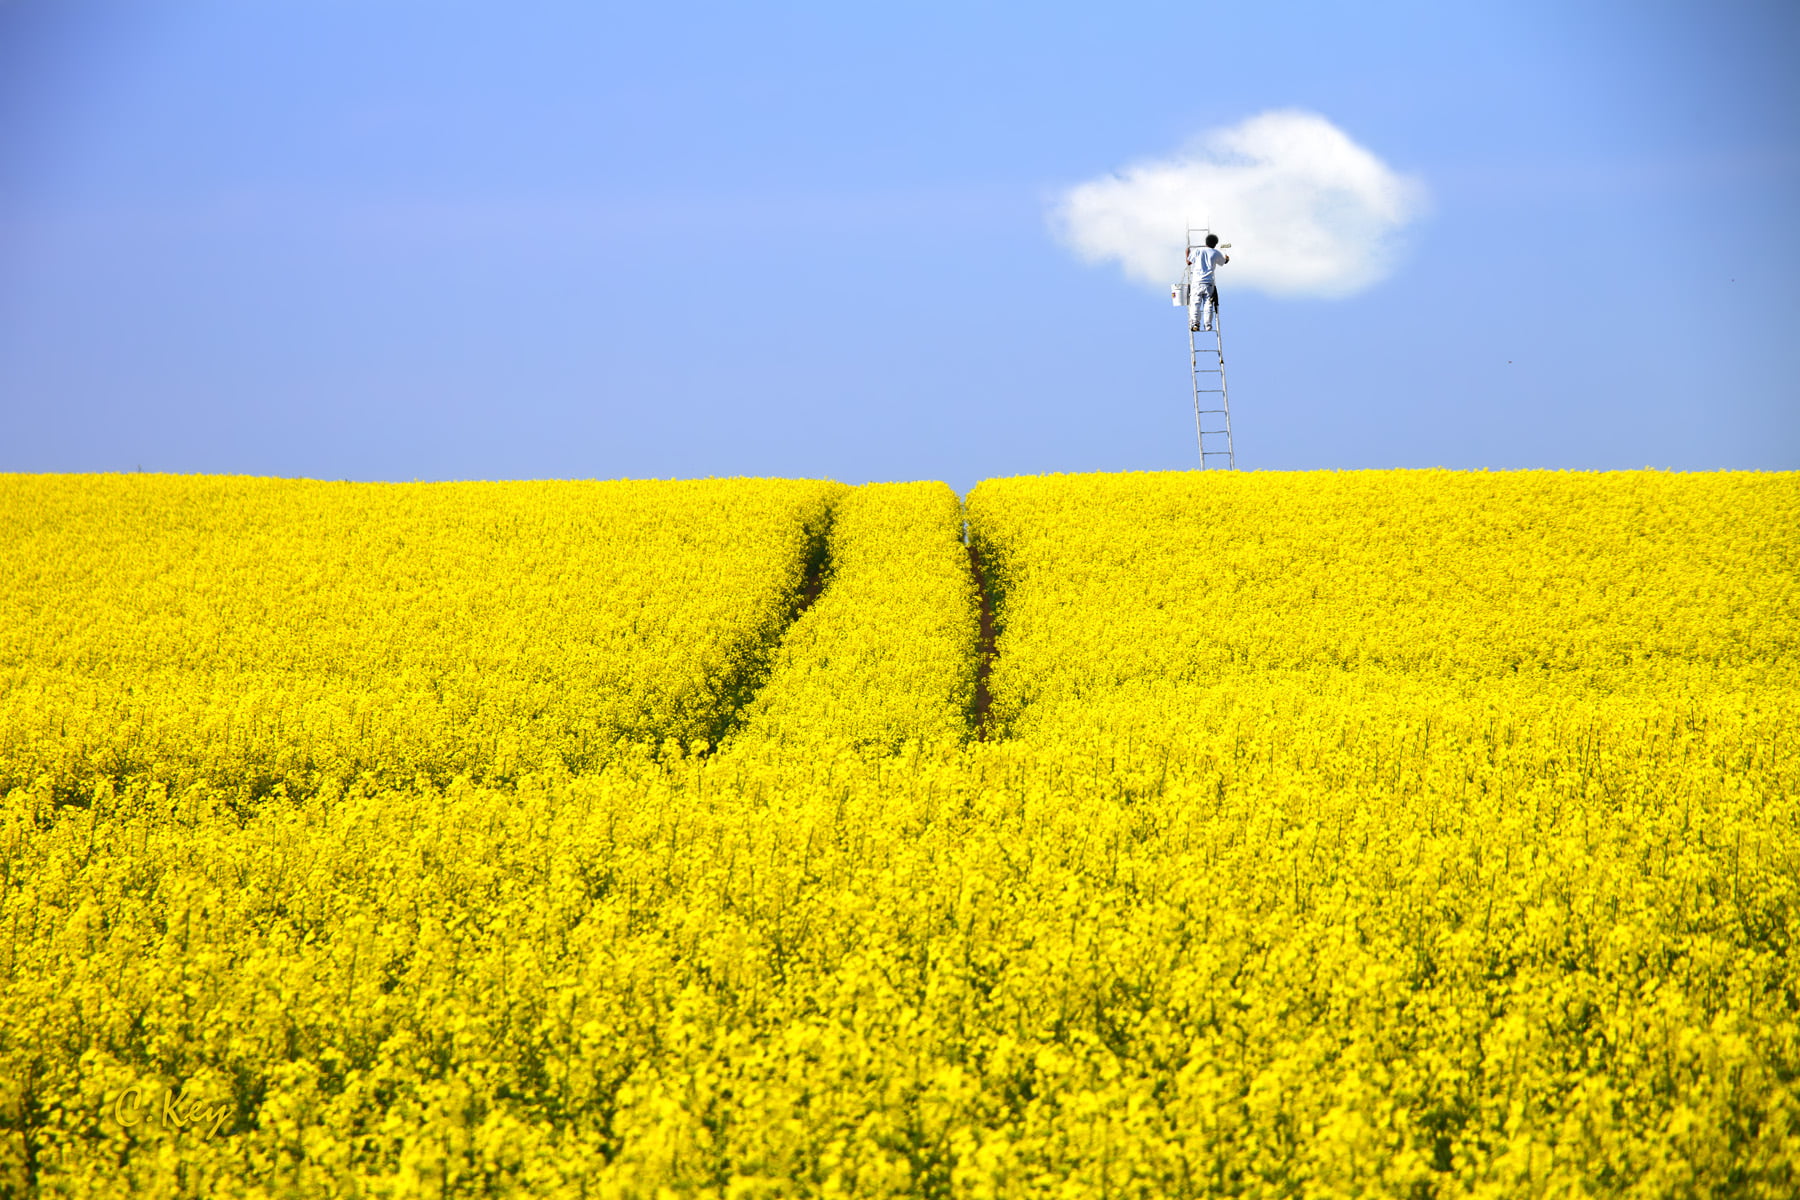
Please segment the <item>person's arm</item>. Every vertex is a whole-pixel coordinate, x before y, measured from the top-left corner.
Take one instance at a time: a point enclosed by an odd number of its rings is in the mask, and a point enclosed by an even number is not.
[[[1229,256],[1221,253],[1219,257],[1220,264],[1228,263],[1230,262]]]

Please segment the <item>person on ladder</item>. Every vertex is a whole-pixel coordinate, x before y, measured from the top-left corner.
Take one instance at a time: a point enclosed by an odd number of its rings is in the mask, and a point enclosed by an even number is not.
[[[1196,257],[1190,245],[1187,255],[1187,267],[1189,274],[1190,332],[1211,331],[1215,329],[1218,300],[1215,277],[1216,266],[1230,261],[1228,256],[1218,249],[1219,240],[1216,234],[1209,233],[1205,239],[1205,246]]]

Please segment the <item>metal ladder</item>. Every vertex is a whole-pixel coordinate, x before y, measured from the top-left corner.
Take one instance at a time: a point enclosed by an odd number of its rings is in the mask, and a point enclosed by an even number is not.
[[[1236,469],[1222,342],[1222,327],[1216,307],[1212,315],[1212,333],[1189,331],[1190,356],[1197,438],[1201,469],[1212,467],[1211,458],[1222,458],[1225,469]],[[1189,227],[1187,234],[1188,258],[1204,247],[1208,229]],[[1211,417],[1215,428],[1206,428]]]

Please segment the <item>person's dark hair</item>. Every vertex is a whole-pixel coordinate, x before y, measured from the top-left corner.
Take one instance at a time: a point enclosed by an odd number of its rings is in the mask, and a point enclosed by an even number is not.
[[[1217,246],[1219,240],[1217,235],[1209,233],[1205,239],[1205,245],[1209,248],[1213,248]]]

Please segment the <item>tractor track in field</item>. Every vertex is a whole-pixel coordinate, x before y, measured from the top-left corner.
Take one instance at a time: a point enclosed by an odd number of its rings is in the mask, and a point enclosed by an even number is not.
[[[734,682],[727,711],[715,726],[708,749],[715,749],[740,728],[745,712],[767,681],[770,671],[786,640],[805,613],[820,599],[831,575],[830,537],[836,514],[835,502],[827,512],[808,549],[804,577],[790,617],[765,648],[759,669]],[[971,577],[980,601],[976,650],[976,683],[969,716],[969,739],[987,742],[994,734],[990,720],[992,701],[989,678],[996,653],[994,596],[988,586],[982,553],[971,536],[965,534],[965,549]]]
[[[830,537],[836,514],[836,505],[834,501],[826,510],[819,527],[811,532],[805,554],[805,572],[798,597],[790,614],[779,630],[761,649],[758,656],[736,676],[724,684],[719,693],[719,710],[707,735],[707,754],[715,753],[741,726],[746,711],[767,683],[782,646],[802,616],[820,597],[831,568]]]
[[[817,600],[823,589],[830,562],[828,544],[831,520],[828,514],[823,532],[819,537],[816,547],[809,556],[806,576],[803,582],[800,598],[787,625],[776,639],[778,644],[798,620]]]
[[[977,650],[977,673],[971,732],[975,741],[987,741],[990,733],[989,718],[992,700],[989,684],[989,676],[995,655],[994,606],[992,594],[987,584],[982,557],[971,534],[967,542],[967,552],[972,576],[981,601]]]

